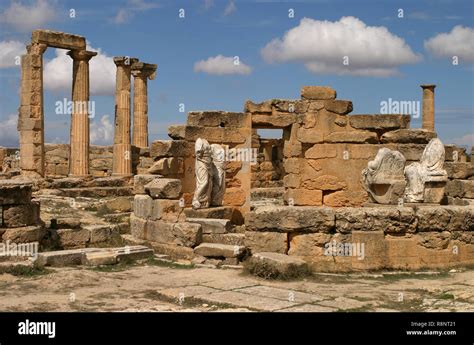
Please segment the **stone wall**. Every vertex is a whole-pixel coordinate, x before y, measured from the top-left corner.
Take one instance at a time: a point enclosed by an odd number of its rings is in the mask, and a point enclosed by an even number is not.
[[[474,208],[459,206],[421,206],[416,208],[392,206],[345,208],[271,206],[260,208],[247,214],[246,221],[245,243],[253,253],[264,252],[275,252],[300,257],[309,263],[315,271],[347,271],[358,270],[444,268],[474,264]],[[353,248],[360,248],[363,243],[363,256]],[[328,251],[328,248],[336,248],[341,251]],[[342,246],[349,245],[351,249]]]
[[[256,148],[258,151],[257,162],[251,166],[251,188],[264,188],[283,187],[283,182],[284,171],[283,166],[283,139],[265,139],[261,138],[254,132],[252,139],[252,148]]]

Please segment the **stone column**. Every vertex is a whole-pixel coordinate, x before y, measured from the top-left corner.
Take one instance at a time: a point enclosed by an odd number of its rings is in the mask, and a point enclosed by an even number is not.
[[[47,44],[38,43],[34,43],[27,46],[27,54],[23,55],[21,59],[21,96],[18,123],[18,129],[20,137],[20,166],[22,175],[33,177],[43,177],[45,168],[44,155],[44,122],[43,99],[43,54],[47,48]]]
[[[435,131],[434,114],[434,90],[437,85],[431,84],[424,85],[420,85],[423,90],[423,101],[422,108],[423,106],[422,124],[422,128],[431,131]]]
[[[157,65],[138,62],[132,65],[132,74],[134,77],[134,87],[133,110],[133,139],[132,144],[137,147],[144,148],[148,148],[148,111],[147,88],[147,79],[153,80],[156,73]]]
[[[89,107],[89,60],[98,53],[84,50],[72,50],[67,53],[73,60],[73,72],[72,95],[73,108],[71,118],[70,143],[69,176],[87,176],[89,173],[89,115],[88,111]]]
[[[130,103],[131,75],[131,65],[139,61],[138,59],[126,57],[114,57],[114,62],[117,66],[116,77],[115,112],[115,126],[113,152],[113,175],[124,176],[132,175],[132,159],[130,133],[131,114]]]

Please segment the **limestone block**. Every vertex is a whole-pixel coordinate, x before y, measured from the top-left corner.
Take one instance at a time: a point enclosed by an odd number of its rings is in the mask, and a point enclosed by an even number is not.
[[[290,205],[301,206],[318,206],[322,205],[323,192],[320,190],[311,190],[303,188],[299,188],[297,189],[287,189],[284,194],[284,198],[286,202]]]
[[[41,43],[46,44],[51,47],[59,48],[63,49],[67,49],[86,50],[86,41],[84,37],[77,35],[69,34],[67,33],[48,30],[39,29],[32,32],[32,43]]]
[[[362,256],[352,256],[352,268],[356,270],[377,270],[386,267],[387,263],[387,252],[384,231],[375,231],[371,232],[363,231],[353,231],[351,241],[354,244],[359,245],[359,248],[363,249]]]
[[[90,240],[90,231],[86,229],[58,229],[57,232],[59,239],[60,246],[64,248],[84,247]]]
[[[321,255],[321,250],[325,244],[330,242],[332,235],[325,233],[314,233],[310,234],[298,233],[290,233],[290,239],[288,255],[301,256],[308,256]]]
[[[229,220],[233,219],[235,213],[240,213],[232,207],[223,206],[221,207],[216,207],[204,209],[197,209],[195,210],[191,208],[186,208],[184,211],[187,218],[204,218],[225,219],[229,219]]]
[[[0,205],[11,205],[26,204],[30,203],[32,190],[32,184],[21,180],[0,180]]]
[[[151,216],[153,208],[153,199],[148,195],[135,195],[133,205],[133,211],[136,217],[147,219]]]
[[[456,180],[451,180],[447,182],[445,191],[446,195],[453,197],[466,198],[474,199],[474,180],[466,180],[454,179]]]
[[[285,157],[299,157],[302,153],[302,146],[301,142],[297,141],[285,141],[283,151]]]
[[[290,100],[276,99],[272,99],[272,114],[277,115],[283,113],[289,113],[302,114],[307,112],[309,108],[309,102],[305,100]]]
[[[381,137],[380,141],[383,143],[409,143],[426,144],[432,139],[437,137],[436,132],[429,131],[422,129],[399,129],[397,130],[391,131],[384,133]]]
[[[203,234],[208,234],[212,233],[221,234],[230,232],[232,229],[232,225],[229,219],[224,219],[201,218],[188,218],[188,222],[200,224],[201,225]]]
[[[159,220],[155,221],[147,221],[147,229],[145,239],[151,241],[155,242],[173,244],[181,246],[192,247],[199,244],[202,240],[202,229],[200,224],[183,222],[184,223],[171,223]]]
[[[176,140],[181,140],[185,139],[185,125],[172,125],[168,127],[168,136],[173,139]]]
[[[207,243],[219,243],[223,244],[232,245],[245,246],[245,234],[243,233],[233,233],[221,234],[212,233],[208,234],[203,234],[202,242]]]
[[[151,143],[150,150],[150,157],[154,158],[154,159],[158,158],[167,157],[180,157],[185,156],[187,142],[183,140],[156,140]]]
[[[237,206],[241,206],[245,204],[247,198],[247,194],[246,193],[243,189],[239,188],[227,188],[225,191],[223,202],[224,205]]]
[[[0,229],[0,233],[4,230],[2,237],[3,242],[9,241],[13,243],[22,243],[41,242],[45,236],[47,232],[42,225],[34,225],[30,226],[20,227],[15,228],[5,229]]]
[[[343,181],[338,178],[338,177],[330,175],[322,175],[316,178],[307,180],[302,183],[301,187],[304,189],[314,190],[314,189],[334,191],[345,189],[348,185]]]
[[[145,190],[152,198],[157,199],[178,199],[180,195],[181,191],[181,181],[178,179],[161,178],[157,178],[145,185]]]
[[[248,213],[245,219],[246,229],[249,231],[264,231],[287,232],[292,232],[296,231],[303,232],[330,232],[334,227],[335,221],[335,217],[333,209],[325,207],[297,206],[293,207],[285,206],[264,206]]]
[[[324,102],[324,108],[327,110],[338,114],[345,115],[349,113],[353,110],[353,105],[351,101],[343,100],[330,100]]]
[[[282,128],[287,127],[291,125],[297,121],[297,115],[293,113],[282,113],[280,114],[275,114],[271,115],[261,114],[252,115],[252,126],[257,127]]]
[[[244,108],[244,112],[257,113],[271,113],[272,111],[272,104],[271,100],[260,103],[254,103],[251,101],[247,100],[245,103]]]
[[[301,90],[301,96],[303,99],[316,100],[328,100],[335,99],[337,95],[335,90],[333,88],[326,86],[304,86]]]
[[[297,140],[303,143],[322,143],[324,140],[323,136],[323,132],[322,132],[316,128],[299,128],[297,134]]]
[[[283,277],[287,278],[296,277],[300,277],[309,273],[310,271],[305,261],[299,258],[278,253],[262,252],[251,255],[253,256],[248,259],[248,265],[245,266],[250,269],[250,273],[261,276],[262,275],[267,278],[272,277]]]
[[[213,243],[202,243],[194,249],[194,253],[202,256],[209,257],[214,257],[235,258],[242,257],[246,253],[245,247],[241,246],[236,246],[228,245]]]
[[[350,233],[354,231],[383,231],[386,233],[415,233],[417,225],[417,218],[413,209],[408,207],[382,207],[348,207],[340,208],[335,210],[335,221],[336,231],[340,233]]]
[[[344,190],[342,191],[336,191],[326,195],[324,195],[323,204],[328,206],[335,207],[360,206],[367,201],[368,196],[366,191],[354,191]]]
[[[472,207],[458,206],[423,206],[416,209],[416,216],[418,220],[418,225],[417,227],[419,232],[438,231],[474,231],[474,210]]]
[[[145,184],[146,185],[158,177],[156,175],[148,174],[139,174],[134,176],[134,188],[133,190],[134,194],[146,194],[145,188]]]
[[[159,174],[163,175],[180,174],[184,174],[184,162],[183,158],[179,157],[168,157],[166,158],[162,158],[155,162],[153,164],[147,171],[150,174]]]
[[[271,232],[267,232],[245,231],[245,239],[244,243],[247,248],[249,248],[252,253],[265,252],[274,252],[284,254],[286,254],[288,246],[288,241],[286,233]]]
[[[136,217],[133,212],[130,216],[130,231],[132,236],[139,239],[145,239],[146,237],[147,225],[147,221],[144,219],[137,217]]]
[[[107,242],[112,243],[120,243],[121,239],[120,236],[120,232],[118,227],[113,225],[88,225],[83,229],[87,229],[90,233],[90,243],[94,244],[95,243],[103,243]]]
[[[37,201],[33,201],[29,204],[17,205],[7,205],[3,206],[3,226],[8,228],[28,226],[40,223],[40,204],[39,200]]]
[[[185,135],[187,141],[191,141],[195,142],[200,138],[205,138],[208,142],[212,143],[216,143],[223,144],[221,143],[232,144],[242,144],[246,142],[247,136],[240,129],[229,127],[206,127],[190,126],[186,126]]]
[[[284,176],[283,181],[285,188],[299,188],[301,183],[301,176],[298,174],[288,174]]]
[[[345,131],[333,132],[325,136],[324,141],[330,143],[370,143],[374,144],[378,143],[378,135],[374,132],[359,130],[356,131]]]
[[[420,233],[417,237],[419,245],[420,245],[426,248],[433,249],[446,249],[450,243],[451,233],[448,231],[441,232],[430,232]]]
[[[305,152],[305,158],[314,159],[329,158],[333,158],[337,156],[337,149],[336,145],[324,144],[318,145],[320,144],[316,144]]]
[[[179,221],[180,219],[184,219],[183,209],[180,205],[180,200],[156,199],[152,201],[152,209],[150,219],[155,220],[161,220],[174,223]]]
[[[447,172],[448,176],[448,178],[453,179],[467,179],[474,175],[474,166],[470,163],[472,162],[445,162],[444,167]]]
[[[192,126],[215,127],[244,127],[246,123],[246,114],[238,112],[214,111],[193,111],[188,113],[187,121],[187,125]]]
[[[350,126],[357,129],[378,130],[387,130],[404,129],[409,128],[410,122],[410,115],[386,114],[378,114],[374,115],[352,115],[348,116]]]

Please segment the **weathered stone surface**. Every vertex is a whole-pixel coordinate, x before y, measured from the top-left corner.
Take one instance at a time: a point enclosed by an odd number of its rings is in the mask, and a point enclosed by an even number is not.
[[[347,207],[335,210],[335,217],[336,231],[340,233],[350,233],[354,231],[383,231],[386,233],[413,233],[416,231],[417,221],[414,210],[408,207],[370,207],[357,208]]]
[[[332,239],[332,234],[322,233],[302,234],[298,233],[291,233],[289,246],[288,255],[297,256],[303,256],[321,255],[321,248]]]
[[[130,216],[130,229],[131,235],[138,239],[145,239],[146,235],[147,227],[147,222],[145,219],[135,216],[133,212]]]
[[[162,158],[154,162],[153,165],[146,171],[150,174],[170,175],[171,174],[184,174],[184,159],[180,157],[168,157],[166,158]]]
[[[448,176],[448,178],[453,179],[467,179],[474,175],[474,165],[469,162],[445,162],[444,167],[444,168],[447,172]]]
[[[288,278],[301,276],[309,273],[309,269],[305,261],[299,258],[278,253],[264,252],[253,254],[246,263],[246,267],[250,268],[250,272],[259,276],[272,277],[283,277]]]
[[[40,223],[40,201],[32,201],[31,203],[17,206],[13,205],[3,206],[3,226],[9,228],[16,227],[20,227],[32,225]]]
[[[341,181],[338,177],[330,175],[322,175],[313,179],[307,180],[302,183],[302,188],[311,190],[315,189],[324,190],[328,190],[333,191],[345,189],[348,185],[343,181]]]
[[[210,127],[190,126],[186,126],[186,140],[194,142],[200,138],[205,138],[211,143],[244,144],[247,138],[247,137],[235,128],[229,127]]]
[[[316,144],[305,152],[305,158],[314,159],[329,158],[333,158],[337,156],[337,149],[336,145],[326,144]]]
[[[329,206],[334,207],[338,207],[359,206],[363,204],[363,203],[367,201],[368,196],[367,192],[363,191],[354,191],[344,190],[342,191],[336,191],[332,193],[325,195],[323,199],[323,204]]]
[[[185,139],[185,125],[172,125],[168,127],[168,136],[173,139],[176,140],[181,140]]]
[[[187,208],[184,210],[185,214],[188,219],[193,218],[208,218],[223,219],[227,219],[231,220],[233,218],[233,214],[238,211],[233,207],[225,206],[220,207],[216,207],[205,209],[199,209],[195,210],[191,208]]]
[[[252,253],[267,252],[274,252],[279,253],[286,254],[288,246],[287,235],[286,233],[271,232],[245,231],[245,240],[244,242],[246,247],[249,248]]]
[[[417,236],[418,240],[418,243],[422,246],[426,248],[433,249],[437,249],[439,250],[447,248],[450,242],[451,234],[449,231],[444,231],[442,232],[430,232],[422,233]]]
[[[145,185],[145,190],[152,198],[157,199],[178,199],[180,195],[181,191],[181,181],[178,179],[158,178]]]
[[[29,203],[31,199],[32,187],[31,183],[20,180],[0,180],[0,205],[12,205],[25,204]]]
[[[303,143],[321,143],[324,141],[323,132],[322,132],[317,128],[303,128],[303,127],[298,129],[297,134],[297,140]]]
[[[397,129],[399,130],[390,131],[383,134],[379,140],[383,143],[409,143],[426,144],[432,139],[437,137],[436,132],[433,132],[421,129]]]
[[[24,243],[39,242],[43,239],[47,232],[42,225],[33,225],[29,226],[6,229],[0,229],[0,234],[4,230],[2,237],[3,242],[9,241],[13,243]]]
[[[282,113],[276,114],[271,115],[261,114],[252,115],[252,126],[261,127],[278,128],[282,128],[287,127],[291,125],[297,121],[297,115],[293,113]]]
[[[109,243],[120,244],[121,240],[119,227],[112,225],[89,225],[83,228],[90,232],[90,240],[89,242],[93,244],[98,243]]]
[[[117,263],[117,256],[115,252],[111,251],[99,251],[97,252],[91,252],[87,253],[86,251],[82,257],[82,262],[81,262],[83,265],[92,266],[108,265],[112,265]]]
[[[229,232],[232,230],[232,225],[229,219],[224,219],[201,218],[191,218],[187,221],[194,223],[200,224],[202,226],[202,230],[203,234],[207,234],[212,233],[221,234]]]
[[[249,100],[245,101],[244,110],[245,112],[256,113],[271,113],[272,111],[272,104],[271,100],[262,102],[263,103],[255,103]]]
[[[374,115],[352,115],[348,116],[350,126],[357,129],[378,130],[389,130],[402,129],[409,128],[410,122],[410,115],[386,114],[378,114]]]
[[[331,112],[337,113],[338,114],[345,115],[349,113],[353,110],[353,105],[351,101],[343,100],[329,100],[331,101],[326,101],[324,104],[325,109]]]
[[[86,229],[58,229],[57,233],[59,237],[59,242],[61,247],[65,248],[84,247],[90,240],[90,231]]]
[[[210,234],[203,234],[202,238],[202,242],[209,243],[219,243],[228,245],[232,245],[245,246],[245,234],[243,233],[234,233],[220,234],[212,233]]]
[[[86,41],[84,37],[77,35],[70,34],[62,32],[41,29],[37,29],[32,32],[32,43],[38,43],[45,44],[51,47],[59,48],[64,49],[69,49],[82,50],[86,49]]]
[[[184,214],[183,209],[180,205],[180,201],[178,200],[160,199],[152,200],[152,210],[150,215],[150,219],[155,220],[163,220],[169,222],[177,222],[185,218]]]
[[[447,182],[445,191],[446,195],[453,197],[465,198],[474,199],[474,180],[459,180],[451,180]]]
[[[223,201],[224,205],[237,206],[241,206],[245,204],[247,197],[247,196],[244,190],[240,188],[227,188],[225,192]]]
[[[158,140],[151,143],[150,151],[150,155],[152,158],[173,157],[180,157],[185,156],[187,142],[183,140]]]
[[[184,222],[182,223],[171,223],[159,220],[157,221],[148,221],[147,224],[145,239],[155,242],[172,244],[189,247],[192,247],[202,242],[202,229],[200,224]]]
[[[359,130],[355,131],[343,131],[335,132],[331,133],[324,138],[324,141],[330,143],[371,143],[373,144],[378,143],[378,135],[374,132]]]
[[[248,213],[245,220],[247,231],[262,231],[291,232],[295,231],[302,232],[329,232],[334,228],[335,220],[334,212],[331,208],[323,207],[311,207],[265,206],[257,209]]]
[[[102,251],[98,248],[83,248],[79,249],[72,249],[56,251],[52,251],[39,253],[37,259],[35,263],[40,266],[53,266],[60,267],[65,266],[78,265],[82,264],[84,256],[87,253],[99,252]]]
[[[133,190],[134,194],[146,194],[145,188],[145,184],[146,185],[155,179],[159,177],[160,176],[148,174],[139,174],[134,176],[134,188]]]
[[[337,95],[335,90],[333,88],[326,86],[304,86],[301,90],[301,96],[303,99],[318,100],[328,100],[335,99]]]
[[[284,198],[288,205],[293,206],[318,206],[322,205],[323,191],[315,189],[311,190],[303,188],[299,188],[295,189],[287,189],[284,194]]]
[[[463,206],[425,206],[417,208],[416,213],[418,221],[418,225],[417,227],[419,232],[438,231],[474,231],[474,208]]]
[[[215,127],[242,127],[245,125],[246,117],[244,113],[237,112],[215,111],[192,111],[188,113],[187,121],[187,125],[192,126]]]
[[[216,257],[235,258],[242,257],[246,253],[245,247],[241,246],[235,246],[222,244],[212,243],[202,243],[194,249],[194,253],[200,255],[207,257]]]

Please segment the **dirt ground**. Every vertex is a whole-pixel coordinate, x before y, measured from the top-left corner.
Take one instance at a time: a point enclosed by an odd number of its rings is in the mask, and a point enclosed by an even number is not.
[[[474,311],[474,269],[452,272],[417,272],[413,273],[391,272],[371,274],[317,274],[308,278],[291,281],[265,280],[248,275],[237,269],[214,269],[164,263],[153,259],[139,264],[90,268],[84,267],[48,268],[44,271],[16,275],[0,274],[0,311],[183,311],[281,311],[285,312],[370,311]]]

